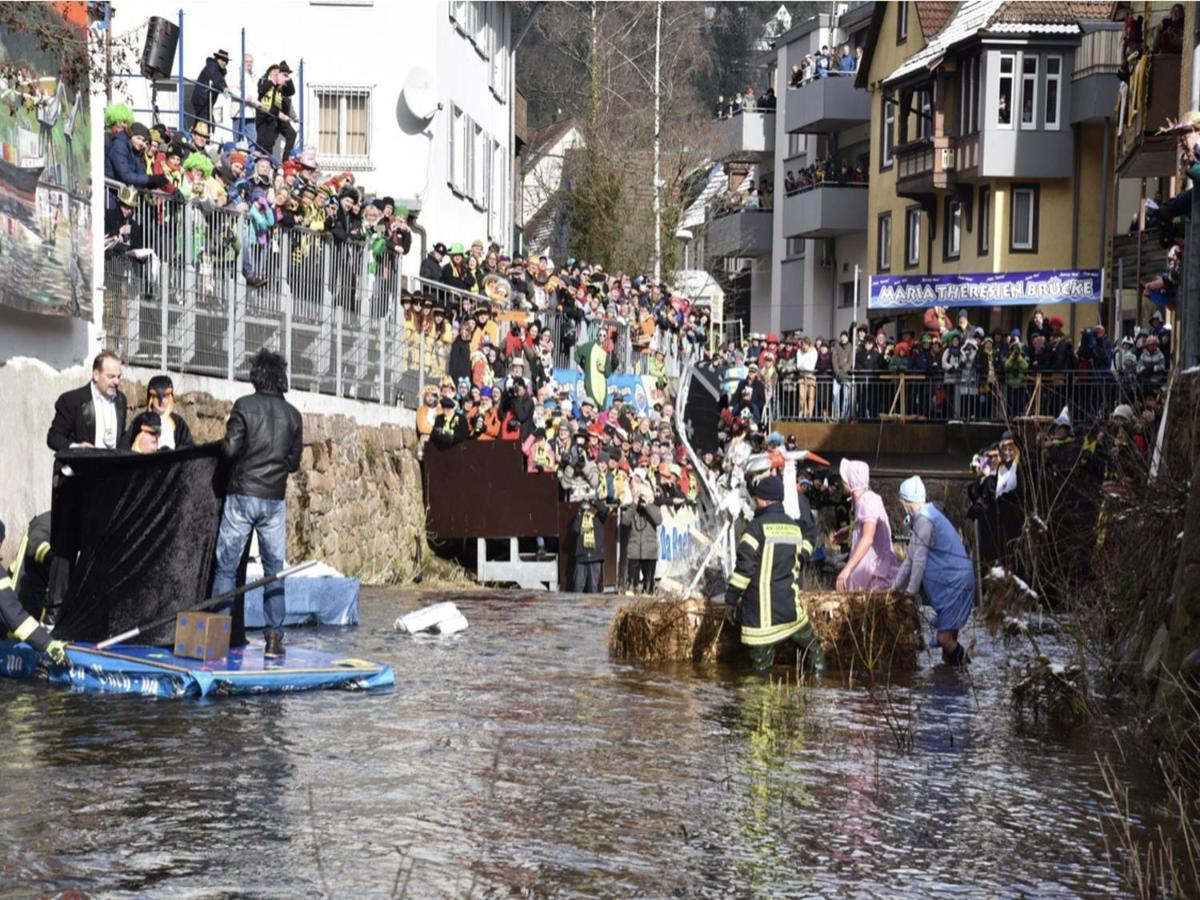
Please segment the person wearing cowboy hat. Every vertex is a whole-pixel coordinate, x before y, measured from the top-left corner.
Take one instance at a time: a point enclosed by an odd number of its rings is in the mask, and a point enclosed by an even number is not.
[[[447,248],[443,242],[436,242],[427,256],[422,260],[418,275],[421,280],[428,283],[441,283],[442,274]]]
[[[267,71],[258,83],[258,110],[255,117],[255,124],[257,135],[257,145],[272,156],[278,137],[283,136],[286,142],[281,158],[286,159],[290,157],[296,140],[296,131],[290,122],[294,116],[291,99],[295,92],[290,67],[285,61],[268,66]]]
[[[117,190],[116,205],[105,211],[105,259],[111,259],[120,257],[135,261],[142,269],[146,296],[157,294],[160,266],[158,257],[154,249],[144,246],[143,229],[137,217],[137,211],[140,201],[139,193],[134,187],[127,185]]]
[[[441,273],[440,280],[443,284],[461,291],[470,291],[474,283],[474,279],[468,268],[465,260],[466,252],[461,242],[454,242],[449,249],[449,261],[444,265]]]
[[[211,160],[214,156],[215,146],[210,143],[211,133],[209,123],[198,119],[192,127],[190,146],[191,150],[206,156]]]
[[[213,123],[213,105],[217,95],[228,94],[226,74],[230,57],[226,50],[220,49],[206,59],[205,65],[192,87],[188,102],[190,114],[187,123],[192,128],[198,121]]]

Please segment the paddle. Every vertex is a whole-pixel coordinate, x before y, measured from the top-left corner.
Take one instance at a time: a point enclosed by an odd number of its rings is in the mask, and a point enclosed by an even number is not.
[[[264,577],[207,600],[191,611],[204,611],[217,606],[243,593],[282,579],[315,565],[317,561],[312,560],[284,569],[273,575]],[[157,628],[175,621],[177,612],[154,622],[139,626],[99,642],[95,649],[103,650],[116,644],[125,642],[146,631]]]

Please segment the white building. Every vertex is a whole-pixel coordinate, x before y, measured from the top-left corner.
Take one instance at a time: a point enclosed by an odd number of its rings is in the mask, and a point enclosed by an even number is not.
[[[572,118],[557,121],[533,133],[522,173],[522,205],[526,250],[538,254],[549,252],[557,261],[561,248],[555,246],[557,234],[558,213],[564,177],[564,165],[568,152],[583,145],[583,133]]]
[[[303,144],[316,146],[323,172],[350,171],[371,193],[390,196],[420,211],[418,222],[429,243],[493,239],[507,249],[513,242],[513,71],[510,4],[495,2],[346,2],[342,0],[259,0],[249,3],[226,0],[186,0],[182,6],[182,27],[173,73],[195,80],[210,54],[222,48],[232,56],[226,76],[232,91],[239,91],[242,52],[253,56],[255,79],[273,62],[288,61],[298,91],[292,103],[303,121]],[[179,6],[150,0],[130,0],[120,4],[115,22],[118,34],[155,14],[177,23]],[[141,78],[128,81],[136,109],[150,108],[149,83]],[[177,97],[159,92],[159,105],[167,124],[178,128]],[[415,246],[405,269],[414,275],[420,249]],[[230,125],[228,114],[218,128]]]

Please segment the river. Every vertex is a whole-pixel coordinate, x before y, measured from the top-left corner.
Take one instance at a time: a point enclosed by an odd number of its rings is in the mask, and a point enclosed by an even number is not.
[[[828,674],[812,685],[769,684],[733,670],[684,666],[649,669],[609,661],[605,635],[618,600],[496,591],[454,595],[472,627],[448,640],[401,637],[391,630],[396,615],[447,595],[365,589],[360,628],[292,629],[289,640],[389,662],[396,670],[397,688],[382,694],[317,693],[179,702],[65,693],[62,689],[0,679],[0,712],[6,725],[0,764],[0,896],[45,895],[72,888],[107,896],[785,896],[976,896],[1121,894],[1123,885],[1107,855],[1100,821],[1113,813],[1094,754],[1119,753],[1100,728],[1059,731],[1017,716],[1008,702],[1012,660],[979,632],[970,676],[927,666],[883,696]],[[1131,758],[1116,769],[1132,786],[1134,831],[1148,827],[1159,793],[1146,764]]]

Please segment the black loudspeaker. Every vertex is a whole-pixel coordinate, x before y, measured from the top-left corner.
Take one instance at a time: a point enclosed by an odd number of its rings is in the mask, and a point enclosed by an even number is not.
[[[141,70],[143,75],[149,78],[165,78],[171,75],[178,39],[179,29],[176,24],[160,17],[151,17],[148,23],[147,34],[141,61]]]

